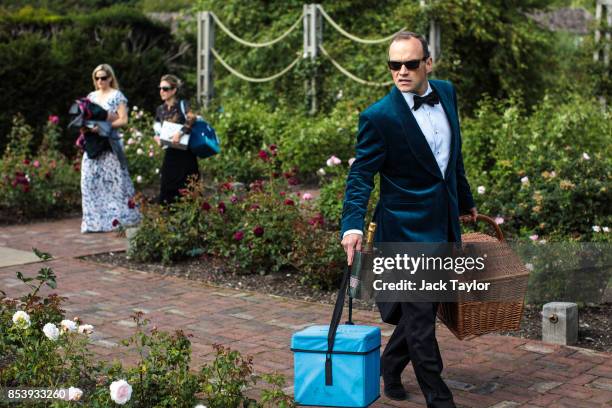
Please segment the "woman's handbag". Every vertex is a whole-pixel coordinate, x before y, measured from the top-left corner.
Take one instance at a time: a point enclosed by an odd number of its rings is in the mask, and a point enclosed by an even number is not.
[[[214,155],[220,153],[220,143],[215,131],[204,119],[198,116],[192,127],[188,147],[198,158],[206,158]],[[186,117],[183,100],[180,103],[182,113]]]
[[[489,260],[494,260],[482,271],[484,275],[478,277],[479,282],[494,282],[495,291],[489,299],[475,299],[466,294],[460,293],[456,302],[440,303],[438,310],[438,317],[458,339],[462,339],[499,331],[515,330],[519,329],[524,306],[524,297],[526,293],[529,276],[529,271],[520,259],[505,241],[501,230],[495,221],[489,217],[478,214],[477,221],[485,221],[494,228],[497,238],[478,232],[462,234],[462,246],[464,250],[471,247],[472,252],[482,251],[485,247]],[[465,223],[470,221],[470,216],[461,217],[461,221]]]

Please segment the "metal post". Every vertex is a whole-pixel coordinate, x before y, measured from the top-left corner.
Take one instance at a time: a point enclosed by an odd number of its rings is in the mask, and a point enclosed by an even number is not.
[[[605,42],[603,48],[600,50],[595,50],[594,55],[594,61],[596,62],[600,61],[604,63],[604,66],[608,67],[610,60],[610,44],[611,38],[610,27],[612,27],[612,0],[597,0],[596,11],[596,20],[598,24],[598,27],[595,31],[595,43],[597,44],[603,38]],[[606,24],[606,31],[603,35],[599,27],[605,20]]]
[[[429,42],[429,46],[433,64],[435,64],[440,54],[440,27],[439,23],[432,19],[430,22]]]
[[[322,42],[322,17],[317,7],[317,4],[304,5],[304,14],[303,21],[304,29],[303,46],[304,52],[303,54],[304,58],[309,58],[314,61],[317,58],[319,46]],[[310,102],[310,114],[315,114],[317,110],[317,99],[316,76],[316,72],[314,72],[311,78],[305,82],[306,95]]]
[[[213,56],[211,51],[214,46],[214,23],[213,18],[210,12],[205,11],[198,13],[198,20],[197,69],[197,99],[207,110],[214,95],[213,72]]]

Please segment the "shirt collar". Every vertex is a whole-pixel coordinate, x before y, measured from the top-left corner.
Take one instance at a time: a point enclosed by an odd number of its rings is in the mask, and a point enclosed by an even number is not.
[[[410,109],[412,110],[414,106],[414,96],[418,94],[410,92],[409,92],[401,92],[404,97]],[[426,91],[423,95],[420,95],[423,97],[427,95],[433,91],[429,82],[428,80],[428,87]]]

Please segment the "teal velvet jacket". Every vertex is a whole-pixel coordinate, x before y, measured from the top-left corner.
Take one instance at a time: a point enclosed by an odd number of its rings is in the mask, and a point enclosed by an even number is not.
[[[375,242],[461,242],[459,219],[460,213],[467,213],[474,203],[464,169],[461,148],[461,138],[455,89],[449,81],[429,80],[431,86],[438,94],[451,128],[451,146],[449,160],[444,178],[426,140],[401,92],[395,87],[386,96],[369,107],[360,115],[355,158],[348,176],[341,222],[341,234],[350,229],[362,229],[375,174],[380,172],[380,198],[375,210],[373,221],[377,223]]]

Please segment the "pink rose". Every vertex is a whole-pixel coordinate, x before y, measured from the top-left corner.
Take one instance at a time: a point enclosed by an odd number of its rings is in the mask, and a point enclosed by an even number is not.
[[[53,123],[51,124],[58,125],[59,123],[59,117],[56,115],[49,115],[48,118],[48,122]]]
[[[244,236],[244,232],[239,230],[240,231],[236,231],[233,237],[235,241],[240,241],[242,240]]]
[[[313,197],[311,193],[304,193],[303,198],[306,201],[312,200]]]
[[[36,159],[33,163],[33,165],[35,168],[39,168],[40,166],[40,162],[37,160]]]

